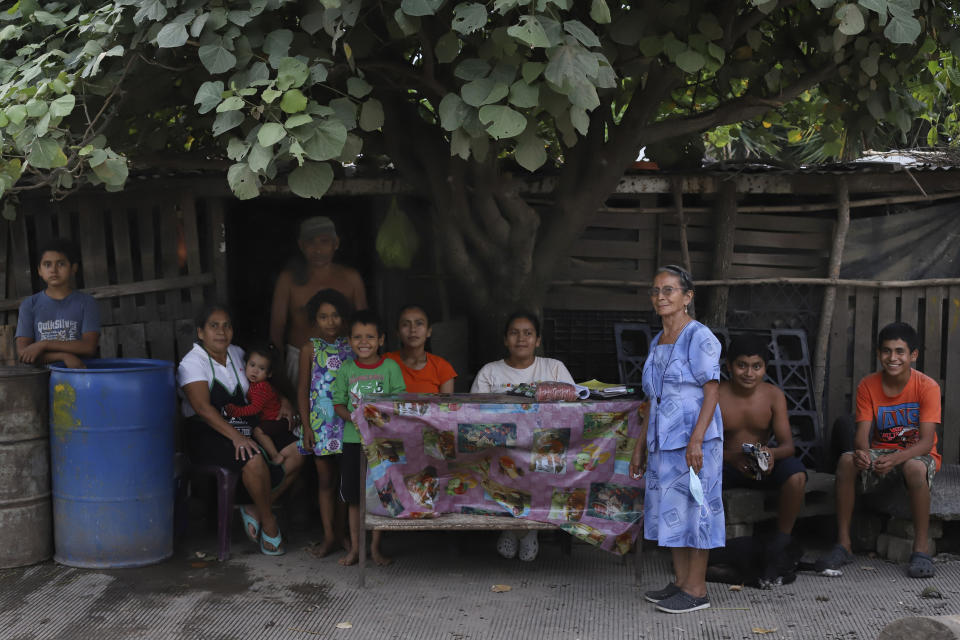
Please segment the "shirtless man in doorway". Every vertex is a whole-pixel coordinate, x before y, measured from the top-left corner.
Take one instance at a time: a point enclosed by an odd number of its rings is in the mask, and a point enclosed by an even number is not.
[[[302,255],[301,259],[282,271],[276,282],[271,309],[270,338],[284,356],[285,365],[284,370],[292,384],[297,384],[300,349],[312,335],[311,323],[306,316],[305,305],[310,298],[322,289],[332,288],[344,294],[356,310],[368,308],[363,280],[356,270],[333,262],[334,255],[339,247],[339,241],[334,224],[328,217],[319,216],[304,220],[300,225],[298,243]]]
[[[779,488],[778,531],[769,549],[776,554],[788,544],[798,514],[803,504],[806,481],[806,469],[796,456],[784,393],[776,386],[764,381],[768,356],[765,341],[757,336],[743,335],[734,338],[728,347],[727,360],[729,380],[721,382],[719,401],[724,427],[724,455],[723,488]],[[761,480],[756,480],[758,467],[755,459],[743,451],[743,444],[760,445],[760,450],[769,453],[769,465],[767,471],[761,471]],[[772,434],[778,446],[772,448],[767,446]]]

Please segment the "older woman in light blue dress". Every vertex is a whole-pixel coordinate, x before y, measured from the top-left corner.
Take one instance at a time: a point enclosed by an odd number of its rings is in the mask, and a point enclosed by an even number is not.
[[[687,308],[693,298],[694,286],[689,274],[679,267],[668,265],[657,270],[650,294],[652,303],[663,324],[663,329],[653,340],[643,371],[643,389],[650,402],[650,407],[631,460],[631,472],[637,477],[646,469],[646,487],[644,511],[644,537],[671,549],[675,580],[663,589],[645,592],[645,598],[657,605],[656,609],[670,613],[682,613],[709,607],[705,578],[709,549],[725,546],[725,531],[721,489],[723,438],[721,415],[718,405],[720,344],[711,331],[688,315]],[[698,495],[696,484],[702,489],[702,496]]]

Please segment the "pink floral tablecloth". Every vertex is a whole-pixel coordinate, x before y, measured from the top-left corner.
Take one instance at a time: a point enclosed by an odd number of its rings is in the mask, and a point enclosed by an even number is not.
[[[523,518],[555,524],[574,536],[614,553],[625,553],[641,530],[643,493],[640,480],[630,477],[628,466],[647,404],[633,399],[537,404],[519,396],[480,394],[433,395],[405,394],[369,397],[358,406],[353,416],[366,444],[368,464],[367,512],[400,518],[424,518],[447,512]]]

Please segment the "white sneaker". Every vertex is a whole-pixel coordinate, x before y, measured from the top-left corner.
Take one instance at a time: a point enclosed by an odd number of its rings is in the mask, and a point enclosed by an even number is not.
[[[499,554],[506,559],[512,559],[517,556],[518,548],[517,536],[515,532],[507,530],[509,531],[502,531],[498,539],[496,547]]]
[[[533,561],[537,557],[539,549],[538,538],[538,530],[531,530],[520,539],[519,544],[518,556],[521,561],[528,562]]]

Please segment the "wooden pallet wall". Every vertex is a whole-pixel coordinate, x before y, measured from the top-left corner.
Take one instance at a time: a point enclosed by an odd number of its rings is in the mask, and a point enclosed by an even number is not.
[[[894,321],[907,322],[916,328],[920,336],[920,353],[915,367],[936,380],[944,393],[942,409],[942,424],[951,426],[939,434],[944,463],[960,463],[960,431],[952,427],[960,416],[960,394],[946,392],[960,381],[960,286],[946,287],[921,287],[894,289],[847,287],[839,288],[830,339],[829,370],[827,406],[827,428],[841,415],[853,415],[856,387],[861,378],[878,369],[876,350],[876,335],[882,327]]]
[[[11,365],[11,341],[20,300],[44,287],[36,272],[39,247],[52,236],[73,239],[81,254],[77,286],[98,299],[101,317],[100,357],[146,357],[177,361],[191,346],[195,336],[192,318],[207,300],[224,299],[226,287],[223,205],[219,199],[201,200],[190,192],[159,189],[137,189],[118,194],[83,194],[61,202],[25,198],[14,221],[0,221],[0,345],[0,360]]]

